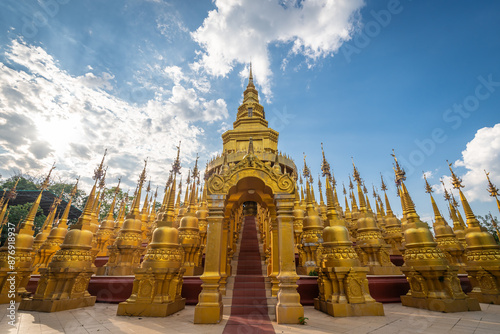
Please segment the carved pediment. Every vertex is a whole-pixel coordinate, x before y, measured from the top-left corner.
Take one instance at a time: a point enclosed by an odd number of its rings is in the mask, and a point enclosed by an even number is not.
[[[294,193],[294,182],[290,175],[286,174],[282,174],[266,164],[253,154],[247,154],[242,160],[235,165],[227,169],[224,173],[212,175],[207,182],[208,187],[207,188],[209,194],[227,194],[230,188],[235,185],[241,180],[247,177],[253,177],[261,179],[265,185],[272,189],[274,194],[281,193],[286,193],[290,194]]]

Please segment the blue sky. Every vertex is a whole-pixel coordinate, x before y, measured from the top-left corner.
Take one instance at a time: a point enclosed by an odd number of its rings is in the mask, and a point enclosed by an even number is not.
[[[245,87],[249,60],[253,63],[255,78],[270,126],[280,132],[279,149],[293,157],[298,167],[302,168],[302,152],[306,154],[316,182],[321,160],[321,141],[340,186],[352,171],[352,156],[371,193],[372,183],[380,188],[380,173],[385,174],[394,210],[400,212],[393,182],[391,151],[395,150],[408,175],[407,185],[423,218],[430,221],[432,211],[422,177],[423,171],[428,173],[430,183],[436,186],[436,198],[441,209],[445,211],[439,179],[449,177],[446,160],[454,163],[457,174],[464,179],[465,189],[477,214],[498,213],[486,190],[487,185],[483,169],[489,170],[493,182],[500,186],[500,29],[500,4],[496,1],[471,2],[467,1],[261,1],[241,0],[239,6],[232,1],[3,1],[0,6],[0,173],[7,178],[15,170],[40,175],[56,160],[58,179],[67,180],[82,174],[83,183],[88,187],[92,171],[107,146],[108,150],[108,181],[111,186],[120,175],[126,187],[133,189],[146,156],[152,183],[161,186],[165,183],[178,140],[182,140],[183,167],[191,167],[198,152],[202,163],[222,148],[221,133],[232,126]]]

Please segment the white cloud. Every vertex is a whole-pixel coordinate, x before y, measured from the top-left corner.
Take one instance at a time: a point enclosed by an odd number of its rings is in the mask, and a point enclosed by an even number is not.
[[[357,24],[359,10],[365,3],[361,0],[332,0],[292,1],[216,0],[215,5],[217,9],[210,11],[201,26],[191,34],[193,39],[202,47],[203,51],[199,53],[200,59],[191,65],[194,70],[204,70],[211,75],[218,76],[226,76],[236,64],[252,61],[255,79],[268,99],[271,97],[271,82],[270,57],[268,48],[269,44],[281,44],[289,47],[288,57],[295,55],[305,55],[308,66],[312,66],[317,59],[333,55],[339,49],[343,42],[349,40]],[[286,66],[287,58],[282,59],[282,66]]]
[[[99,161],[104,149],[108,148],[108,180],[112,185],[118,176],[123,176],[124,187],[134,187],[145,158],[149,156],[148,171],[156,184],[164,185],[172,160],[175,156],[175,147],[181,139],[184,164],[192,161],[196,153],[204,151],[203,139],[204,130],[192,122],[211,122],[229,117],[224,99],[207,100],[194,89],[182,87],[180,79],[171,89],[165,88],[144,104],[131,104],[111,94],[113,75],[108,73],[97,75],[90,73],[76,77],[59,68],[57,61],[42,48],[29,45],[22,41],[14,40],[5,53],[5,63],[0,62],[0,174],[6,176],[14,170],[37,175],[44,173],[55,160],[58,174],[62,179],[82,175],[82,180],[87,189],[91,180],[89,176]]]
[[[184,78],[182,71],[182,69],[178,66],[167,66],[164,70],[164,71],[169,78],[173,80],[175,85],[177,85],[181,83],[181,82]]]
[[[468,170],[462,178],[466,195],[469,201],[479,200],[484,202],[493,199],[488,196],[487,187],[487,181],[484,170],[490,173],[490,178],[495,185],[500,186],[500,123],[492,127],[485,127],[478,130],[472,140],[466,145],[466,149],[462,153],[462,159],[455,162],[455,166],[464,167]]]
[[[167,41],[171,43],[178,37],[183,34],[187,34],[189,30],[185,26],[178,12],[172,10],[172,8],[169,8],[169,11],[164,13],[160,14],[156,20],[156,26],[159,32],[165,37]],[[167,4],[167,6],[171,6]]]

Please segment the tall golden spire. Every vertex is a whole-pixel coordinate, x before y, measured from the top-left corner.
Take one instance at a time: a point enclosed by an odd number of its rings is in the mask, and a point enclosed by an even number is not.
[[[94,174],[93,178],[95,181],[93,186],[89,195],[83,211],[81,215],[78,220],[77,224],[72,225],[72,228],[75,228],[85,230],[91,230],[91,223],[93,212],[92,210],[94,206],[94,201],[97,201],[96,195],[96,191],[97,185],[100,180],[104,174],[104,161],[107,153],[107,149],[106,149],[103,156],[102,160],[99,166],[94,170]]]
[[[252,65],[250,63],[250,66],[248,84],[244,93],[243,105],[248,104],[257,104],[259,103],[258,92],[254,84],[253,77],[252,69]]]
[[[131,217],[135,217],[136,219],[140,219],[140,206],[141,194],[142,188],[146,179],[146,174],[147,160],[148,159],[144,160],[144,167],[141,173],[138,181],[137,192],[133,205],[129,214],[127,218]]]
[[[191,174],[191,170],[188,170],[188,176],[186,182],[186,187],[185,196],[183,204],[183,207],[187,207],[189,200],[189,193],[191,180],[190,176]]]
[[[34,220],[42,197],[43,191],[47,189],[49,184],[51,172],[55,169],[55,163],[54,163],[45,179],[42,184],[40,192],[36,200],[33,204],[29,212],[22,225],[22,227],[19,232],[19,234],[27,234],[32,235],[33,233]]]
[[[339,224],[345,226],[345,221],[339,221],[338,217],[338,213],[336,209],[336,205],[333,192],[331,181],[330,179],[331,175],[330,166],[325,157],[323,149],[323,144],[321,144],[323,158],[321,168],[322,176],[326,177],[325,185],[326,189],[327,205],[327,219],[328,223],[326,225],[330,226]],[[321,202],[323,202],[322,195],[321,197]]]
[[[461,190],[464,186],[462,184],[462,179],[457,176],[452,169],[452,164],[448,162],[448,166],[451,172],[452,184],[455,189],[458,189],[461,201],[466,215],[467,225],[470,227],[478,227],[480,226],[466,198]]]
[[[171,171],[173,175],[172,187],[170,190],[167,202],[166,201],[166,205],[165,220],[158,222],[158,227],[162,226],[171,227],[173,226],[175,218],[174,215],[175,200],[176,188],[176,178],[177,174],[180,174],[181,165],[180,162],[180,146],[181,142],[179,142],[179,146],[177,146],[177,156],[173,163],[172,162],[172,167]],[[182,183],[180,183],[178,187],[182,187]],[[178,202],[180,199],[180,190],[179,193],[179,197]]]
[[[253,80],[252,65],[251,61],[250,63],[249,68],[249,79],[247,87],[248,88],[250,87],[255,88]]]
[[[59,220],[58,227],[60,228],[67,229],[68,227],[67,223],[71,206],[73,197],[76,195],[78,183],[79,183],[79,178],[77,178],[76,182],[69,196],[69,199],[62,216]]]
[[[423,177],[425,181],[425,187],[426,193],[429,193],[431,199],[431,203],[433,208],[435,219],[435,225],[447,225],[446,221],[442,216],[432,195],[433,191],[432,187],[428,182],[428,181],[426,176],[424,172]]]
[[[357,183],[357,187],[359,202],[359,208],[361,212],[368,212],[368,210],[366,202],[361,185],[362,182],[361,179],[359,172],[356,167],[354,163],[354,161],[352,161],[353,169],[353,177]]]

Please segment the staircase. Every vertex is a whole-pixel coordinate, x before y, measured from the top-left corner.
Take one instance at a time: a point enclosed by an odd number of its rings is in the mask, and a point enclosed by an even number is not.
[[[223,332],[224,334],[237,333],[275,333],[269,317],[269,309],[273,310],[273,305],[268,305],[268,297],[270,294],[266,286],[266,279],[263,274],[261,256],[261,251],[259,244],[256,225],[254,216],[246,216],[243,225],[240,240],[239,254],[234,258],[237,263],[236,275],[231,278],[232,283],[229,282],[227,291],[229,296],[232,284],[232,295],[230,313],[229,319]]]

